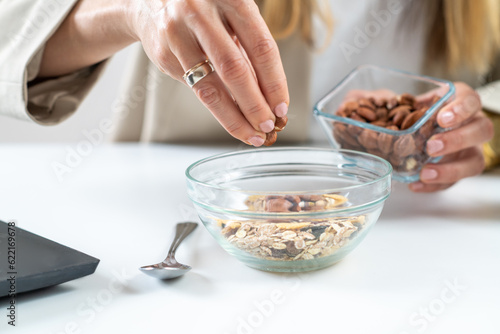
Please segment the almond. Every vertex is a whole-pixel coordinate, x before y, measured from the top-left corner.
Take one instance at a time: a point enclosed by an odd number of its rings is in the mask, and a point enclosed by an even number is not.
[[[400,109],[394,114],[393,118],[393,122],[395,126],[400,127],[403,122],[406,118],[407,116],[411,115],[409,110],[407,109],[402,109],[403,106],[397,108],[395,109]]]
[[[270,132],[266,134],[266,139],[264,143],[264,146],[270,146],[274,144],[276,142],[277,138],[277,132],[273,130],[273,131]]]
[[[405,111],[406,111],[409,113],[411,110],[411,106],[406,105],[403,105],[396,107],[390,110],[389,115],[389,119],[393,119],[396,114],[404,110]]]
[[[414,140],[412,136],[413,135],[404,135],[397,139],[395,143],[394,144],[394,150],[393,148],[394,155],[396,155],[403,158],[412,154],[415,153],[415,152],[417,148]]]
[[[377,139],[378,135],[375,131],[371,130],[367,130],[365,129],[361,134],[358,139],[358,142],[366,149],[372,149],[376,148],[378,149],[377,143]]]
[[[275,127],[275,131],[278,132],[282,131],[285,127],[287,123],[288,119],[287,116],[283,116],[285,117],[278,117],[276,118]]]
[[[364,107],[373,110],[375,110],[375,105],[370,99],[364,98],[360,98],[358,104],[359,102],[359,107]]]
[[[376,114],[373,109],[372,109],[363,106],[359,108],[358,107],[357,113],[366,120],[370,122],[377,120],[377,118]]]

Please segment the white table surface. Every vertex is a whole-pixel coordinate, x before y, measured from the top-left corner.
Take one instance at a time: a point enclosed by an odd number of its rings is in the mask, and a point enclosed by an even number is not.
[[[404,185],[396,184],[381,217],[368,237],[343,261],[327,269],[303,274],[274,274],[251,269],[226,253],[201,225],[178,250],[178,260],[194,267],[185,277],[172,281],[158,281],[137,271],[139,266],[161,261],[166,255],[176,221],[198,219],[186,194],[184,171],[190,163],[212,154],[227,151],[228,147],[165,145],[128,145],[102,146],[95,148],[59,182],[51,166],[55,162],[63,162],[71,145],[0,145],[0,220],[16,219],[18,226],[101,259],[95,274],[56,287],[18,296],[17,328],[7,327],[6,308],[9,300],[0,299],[0,333],[60,334],[65,333],[246,333],[371,333],[398,334],[429,333],[500,333],[500,176],[499,172],[465,180],[449,190],[435,194],[412,194]]]

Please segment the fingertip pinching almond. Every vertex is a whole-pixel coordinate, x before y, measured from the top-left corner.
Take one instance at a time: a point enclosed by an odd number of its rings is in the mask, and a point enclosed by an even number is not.
[[[277,132],[279,132],[283,130],[286,126],[288,121],[288,117],[286,115],[282,117],[276,117],[275,125],[274,130],[266,134],[266,139],[263,145],[266,146],[270,146],[274,144],[276,142],[277,138]]]

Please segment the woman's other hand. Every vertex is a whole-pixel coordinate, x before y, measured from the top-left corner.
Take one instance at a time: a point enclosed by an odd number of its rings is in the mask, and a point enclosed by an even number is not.
[[[432,192],[448,188],[461,179],[479,174],[484,170],[485,164],[481,148],[481,144],[493,138],[493,126],[490,120],[483,114],[481,102],[477,93],[469,85],[460,82],[455,83],[456,91],[456,99],[444,107],[439,111],[437,119],[439,125],[444,128],[451,128],[451,130],[434,135],[427,143],[426,150],[431,157],[444,156],[438,163],[424,165],[420,175],[420,181],[410,185],[410,189],[416,192]]]

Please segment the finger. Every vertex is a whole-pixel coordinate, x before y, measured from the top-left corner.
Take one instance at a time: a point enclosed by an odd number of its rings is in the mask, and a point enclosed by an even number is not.
[[[281,60],[278,47],[259,11],[258,7],[253,0],[252,2],[245,5],[240,5],[236,10],[227,5],[223,14],[229,24],[238,37],[239,41],[245,50],[256,74],[260,88],[266,99],[271,109],[278,117],[282,117],[286,115],[289,103],[289,96],[287,83],[285,74]]]
[[[492,139],[494,134],[493,123],[482,113],[477,113],[470,122],[458,128],[434,135],[426,144],[426,150],[429,155],[434,157],[448,154],[466,149],[466,148],[478,145],[488,141]]]
[[[421,193],[427,193],[439,191],[447,189],[451,187],[455,183],[447,184],[427,184],[420,182],[416,182],[409,185],[410,190]]]
[[[425,165],[420,174],[421,183],[429,184],[450,184],[467,177],[478,175],[484,170],[485,164],[483,155],[479,147],[472,147],[458,153],[445,157],[443,163],[431,164]]]
[[[152,56],[148,57],[153,61],[160,71],[168,75],[173,78],[183,82],[182,77],[185,71],[183,69],[176,56],[172,53],[170,49],[167,48],[161,52],[153,57]]]
[[[265,134],[255,130],[242,114],[220,79],[216,73],[210,73],[192,87],[193,90],[202,103],[208,108],[219,122],[233,137],[257,147],[262,145],[266,138]],[[206,59],[206,57],[192,34],[188,31],[184,29],[179,29],[169,36],[169,44],[172,51],[182,65],[183,73]]]
[[[446,85],[431,90],[423,94],[419,95],[416,96],[416,98],[417,102],[422,103],[420,104],[428,105],[433,102],[433,101],[437,95],[441,99],[449,90],[450,89],[448,85]]]
[[[236,36],[233,36],[233,40],[244,57],[252,72],[252,74],[256,82],[257,84],[258,82],[257,77],[250,60],[245,50],[241,44]]]
[[[192,21],[192,26],[199,42],[208,57],[212,62],[220,78],[234,98],[242,113],[255,130],[267,133],[274,130],[275,117],[254,78],[251,70],[245,58],[239,50],[231,37],[227,32],[221,21],[203,17],[198,19],[208,20],[204,22]]]
[[[466,84],[458,82],[460,83],[455,83],[456,93],[456,98],[440,110],[438,116],[438,124],[444,128],[448,128],[458,126],[478,112],[482,109],[480,98],[476,91]]]
[[[216,75],[212,75],[206,77],[195,85],[193,89],[199,99],[211,112],[228,133],[234,137],[248,144],[258,147],[262,146],[266,139],[266,134],[255,130],[240,111],[234,101],[230,96],[220,78]]]

